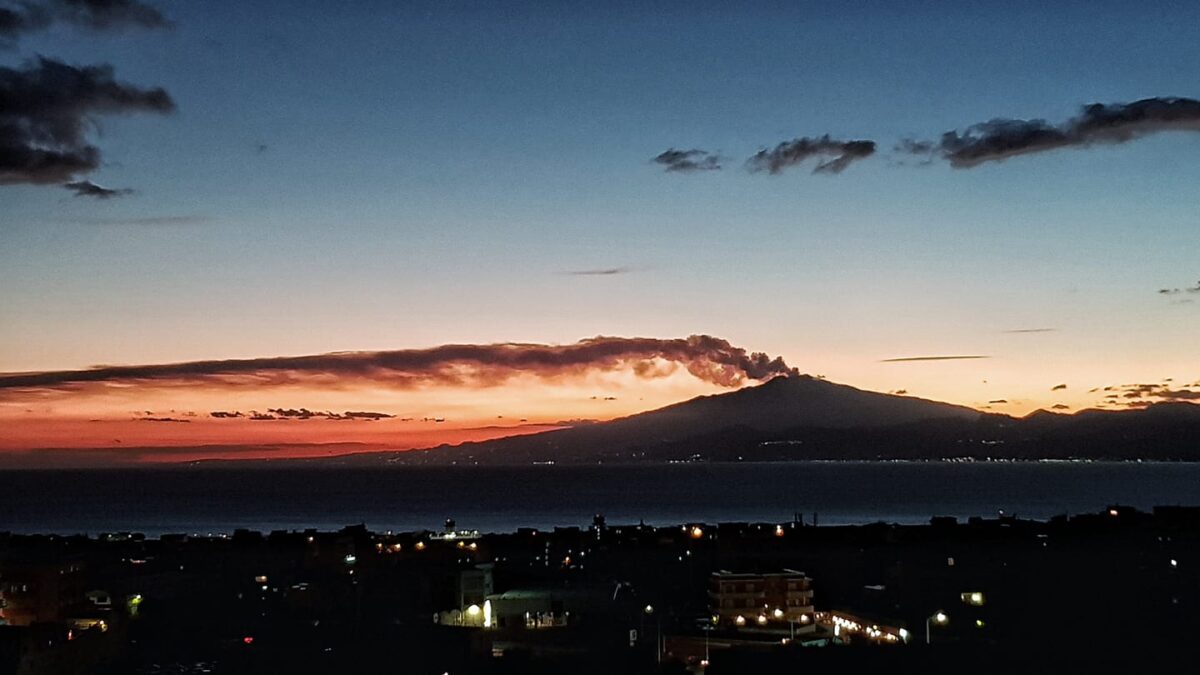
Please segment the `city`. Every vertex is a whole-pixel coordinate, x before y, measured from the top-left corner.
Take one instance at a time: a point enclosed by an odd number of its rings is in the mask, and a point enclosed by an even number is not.
[[[1117,505],[1093,513],[1036,522],[1002,514],[990,519],[935,517],[926,525],[821,526],[817,513],[780,523],[610,524],[599,514],[590,526],[482,534],[447,521],[441,530],[408,533],[372,532],[358,525],[327,533],[310,530],[146,537],[132,532],[85,536],[0,535],[1,673],[215,673],[286,672],[538,673],[542,672],[753,673],[812,667],[917,669],[952,672],[967,659],[973,672],[1044,672],[1089,664],[1098,671],[1130,662],[1149,649],[1164,655],[1185,652],[1200,624],[1200,508],[1163,506],[1147,512]]]

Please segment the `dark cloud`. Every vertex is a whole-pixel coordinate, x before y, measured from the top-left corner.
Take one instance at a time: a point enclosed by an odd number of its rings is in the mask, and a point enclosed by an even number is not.
[[[991,400],[987,402],[990,404],[1006,404],[1009,402],[1005,399],[994,399],[996,400]]]
[[[1050,407],[1055,410],[1069,410],[1070,406],[1063,404],[1054,404],[1054,405]]]
[[[1068,388],[1069,387],[1065,384],[1058,384],[1051,388],[1051,391],[1055,391],[1064,390]]]
[[[128,188],[118,189],[105,188],[90,181],[82,180],[64,184],[63,187],[71,191],[75,192],[75,196],[83,196],[101,199],[107,199],[134,194],[133,190]]]
[[[305,408],[293,409],[272,408],[266,411],[280,419],[297,419],[304,420],[313,419],[336,420],[359,420],[372,421],[392,418],[396,416],[386,413],[363,411],[346,411],[342,413],[336,413],[328,411],[313,411]]]
[[[167,113],[174,111],[174,103],[168,93],[160,88],[144,89],[115,80],[111,66],[91,66],[77,67],[41,57],[19,69],[0,67],[0,183],[61,183],[70,181],[77,175],[95,170],[100,164],[100,151],[86,140],[86,130],[94,125],[95,116],[140,112]]]
[[[766,380],[778,375],[793,375],[797,373],[780,358],[739,348],[722,339],[705,335],[674,339],[597,337],[566,345],[511,343],[479,345],[447,345],[433,348],[376,352],[345,352],[295,357],[277,357],[239,360],[217,360],[155,365],[101,366],[85,370],[0,374],[0,395],[40,395],[138,384],[161,387],[207,385],[214,387],[260,387],[305,384],[328,386],[360,382],[406,389],[426,385],[494,386],[522,373],[548,379],[589,372],[627,369],[644,378],[670,374],[653,366],[657,363],[684,367],[693,376],[721,386],[737,386],[749,380]]]
[[[752,172],[765,172],[776,175],[813,157],[818,160],[812,173],[840,173],[853,162],[871,156],[876,151],[876,142],[867,140],[838,141],[826,135],[821,137],[803,137],[780,143],[772,149],[763,149],[747,160],[746,167]]]
[[[880,361],[886,363],[893,362],[909,362],[932,361],[961,360],[987,359],[992,357],[985,355],[935,355],[931,356],[901,357],[897,358],[883,359]]]
[[[220,419],[239,418],[244,417],[243,413],[236,411],[213,411],[209,413],[211,417]]]
[[[0,6],[0,48],[9,49],[13,47],[21,34],[44,29],[51,23],[51,18],[45,8],[31,3],[8,3]]]
[[[1200,383],[1173,389],[1167,384],[1134,383],[1111,387],[1105,387],[1103,391],[1116,391],[1121,393],[1109,395],[1105,398],[1121,398],[1137,400],[1144,400],[1148,402],[1183,401],[1200,401],[1200,392],[1192,389],[1200,389]]]
[[[1153,395],[1162,400],[1176,401],[1193,400],[1200,400],[1200,391],[1192,391],[1188,389],[1162,389]]]
[[[664,167],[665,172],[689,173],[718,170],[722,169],[718,155],[700,149],[680,150],[671,148],[656,156],[651,161]]]
[[[1014,329],[1001,331],[1004,333],[1009,334],[1022,334],[1045,333],[1058,331],[1054,328],[1025,328],[1023,329]]]
[[[1083,107],[1079,115],[1057,126],[1039,118],[1030,120],[998,118],[971,126],[964,131],[948,131],[937,141],[910,140],[901,142],[896,149],[902,153],[942,158],[956,168],[971,168],[986,162],[1062,148],[1123,143],[1156,133],[1174,130],[1200,131],[1200,100],[1177,97],[1146,98],[1132,103],[1090,104]]]
[[[146,29],[161,29],[171,27],[171,22],[154,6],[134,0],[17,0],[7,2],[0,7],[0,45],[11,47],[21,35],[45,29],[55,23],[62,23],[102,32],[120,31],[133,28]]]
[[[631,271],[629,267],[615,267],[613,268],[600,268],[592,269],[570,270],[564,271],[563,274],[574,276],[612,276],[625,274]]]
[[[190,423],[191,420],[168,417],[137,417],[135,420],[145,422],[168,423]]]
[[[1177,295],[1183,293],[1200,293],[1200,280],[1195,285],[1182,288],[1162,288],[1158,290],[1158,294],[1165,295]]]
[[[347,411],[338,416],[334,416],[330,419],[372,420],[387,419],[396,417],[393,415],[384,413],[365,411]]]

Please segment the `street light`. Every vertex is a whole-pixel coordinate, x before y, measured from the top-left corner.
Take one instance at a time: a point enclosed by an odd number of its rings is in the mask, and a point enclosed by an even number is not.
[[[709,662],[709,638],[712,626],[708,624],[704,625],[705,637],[705,652],[704,659],[702,663],[702,667],[706,668]]]
[[[661,616],[656,617],[656,641],[655,645],[656,653],[656,662],[661,663],[663,649],[661,624],[662,622]],[[654,615],[655,611],[653,605],[648,604],[643,608],[644,616],[650,616]],[[644,617],[643,618],[642,625],[644,630]]]
[[[926,643],[928,646],[931,642],[931,623],[941,626],[948,624],[949,620],[949,616],[943,611],[939,610],[925,620]]]

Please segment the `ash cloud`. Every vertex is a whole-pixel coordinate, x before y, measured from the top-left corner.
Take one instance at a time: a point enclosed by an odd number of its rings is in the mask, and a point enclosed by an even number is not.
[[[82,180],[64,184],[63,187],[75,193],[76,197],[89,197],[103,200],[134,194],[133,190],[128,188],[116,189],[106,188],[90,181]]]
[[[660,362],[683,367],[696,378],[730,388],[752,380],[763,381],[777,376],[798,374],[780,358],[746,350],[707,334],[674,339],[597,337],[566,345],[516,343],[448,345],[426,349],[365,352],[343,352],[306,356],[122,366],[100,366],[89,369],[0,375],[0,398],[103,390],[134,385],[153,387],[187,387],[202,384],[214,387],[239,388],[301,385],[340,386],[363,382],[403,389],[432,385],[487,387],[499,385],[520,374],[552,379],[592,372],[626,369],[643,378],[665,374],[653,365]]]
[[[903,154],[942,158],[955,168],[971,168],[987,162],[1064,148],[1085,148],[1100,144],[1120,144],[1165,131],[1200,131],[1200,100],[1180,97],[1154,97],[1127,103],[1094,103],[1083,106],[1079,115],[1057,125],[1041,119],[1019,119],[997,118],[971,126],[961,132],[956,130],[944,133],[939,140],[905,140],[896,146],[896,151]]]
[[[691,173],[721,170],[720,156],[704,150],[698,149],[682,150],[671,148],[652,158],[652,162],[664,167],[664,171],[670,173]]]
[[[0,67],[0,184],[24,183],[43,184],[72,182],[76,175],[93,171],[100,165],[101,152],[87,141],[86,131],[94,125],[96,116],[140,113],[166,114],[175,111],[175,103],[163,88],[142,88],[115,80],[112,66],[74,66],[50,59],[41,57],[19,68]],[[75,190],[90,190],[85,185]]]
[[[746,162],[747,169],[753,173],[765,172],[774,175],[812,159],[818,160],[811,173],[839,174],[852,163],[871,156],[876,152],[876,142],[868,140],[841,141],[833,139],[828,134],[820,137],[802,137],[780,143],[771,149],[762,149]]]

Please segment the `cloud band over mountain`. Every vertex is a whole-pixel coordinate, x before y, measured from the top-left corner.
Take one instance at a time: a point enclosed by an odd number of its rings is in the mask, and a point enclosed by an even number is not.
[[[448,345],[425,349],[332,353],[309,356],[200,361],[158,365],[102,366],[89,369],[0,375],[0,396],[82,391],[137,385],[170,387],[204,384],[215,387],[254,387],[300,385],[338,386],[365,383],[404,389],[428,385],[491,386],[522,374],[548,379],[596,371],[612,371],[627,368],[640,377],[656,377],[664,370],[652,367],[657,360],[679,365],[699,379],[722,386],[733,387],[748,381],[795,373],[781,358],[747,350],[706,334],[676,339],[597,337],[566,345],[511,343],[476,345]]]

